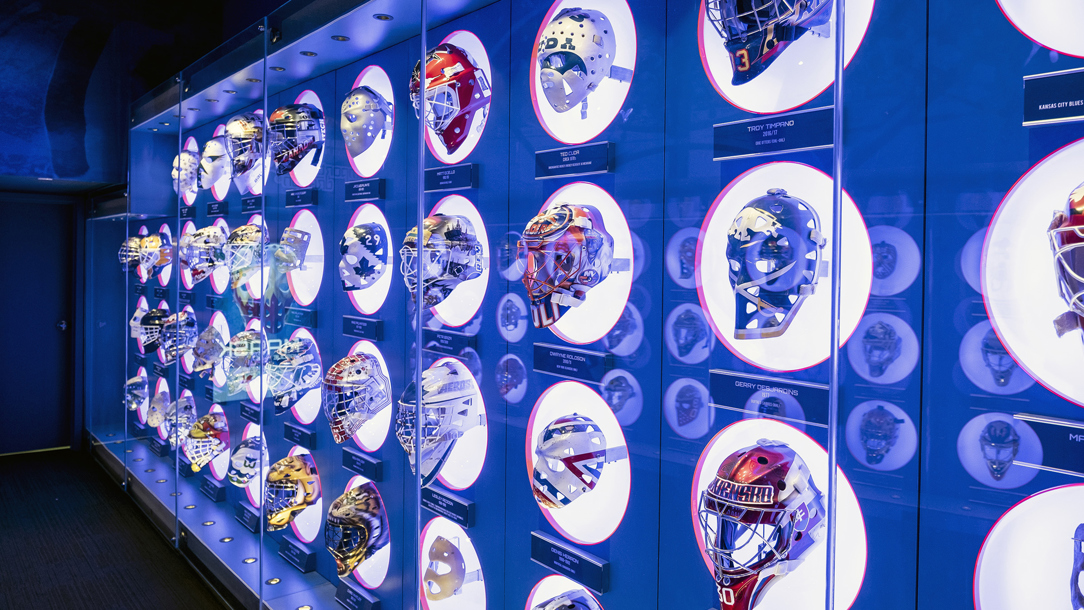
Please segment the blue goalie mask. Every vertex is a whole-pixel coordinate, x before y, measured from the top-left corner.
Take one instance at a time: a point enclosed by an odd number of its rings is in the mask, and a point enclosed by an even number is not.
[[[897,418],[881,404],[866,412],[862,417],[860,428],[860,437],[862,445],[866,453],[866,463],[873,465],[881,463],[889,452],[895,446],[900,434],[900,425],[905,421]]]
[[[736,300],[735,338],[740,340],[779,337],[787,330],[805,299],[814,293],[822,268],[822,251],[826,242],[821,232],[819,218],[812,206],[779,188],[768,189],[767,195],[752,200],[739,211],[728,232],[727,256],[729,263],[729,276]]]
[[[685,357],[709,339],[705,320],[691,310],[687,309],[675,319],[671,327],[671,332],[679,357]]]
[[[876,279],[883,280],[890,276],[896,269],[898,253],[895,246],[885,241],[882,241],[872,245],[873,263],[873,274]]]
[[[512,299],[508,299],[501,305],[500,312],[500,326],[507,332],[511,332],[516,330],[519,326],[520,322],[526,316],[521,309]]]
[[[1070,583],[1071,593],[1072,610],[1084,610],[1084,594],[1081,590],[1082,583],[1080,577],[1084,569],[1084,524],[1081,524],[1076,527],[1073,537],[1073,566]]]
[[[1003,480],[1019,451],[1021,439],[1019,435],[1010,423],[1002,420],[994,420],[987,424],[980,435],[980,447],[991,477],[996,481]]]
[[[1007,386],[1017,365],[997,336],[992,328],[984,335],[981,346],[983,360],[985,365],[989,370],[997,386],[1002,387]]]
[[[781,54],[786,48],[808,32],[824,37],[829,36],[832,0],[706,0],[705,5],[707,19],[725,41],[726,49],[730,56],[733,70],[732,85],[742,85],[763,73]]]
[[[389,259],[389,247],[387,234],[383,227],[375,222],[349,227],[339,242],[341,260],[339,266],[340,279],[344,291],[362,290],[376,283],[386,272]]]
[[[620,412],[625,406],[628,401],[637,395],[635,389],[625,376],[619,375],[614,377],[607,383],[603,389],[603,397],[614,413]]]
[[[902,339],[891,325],[881,322],[877,322],[866,330],[862,340],[864,356],[869,367],[870,377],[881,377],[889,366],[898,359],[901,353]]]

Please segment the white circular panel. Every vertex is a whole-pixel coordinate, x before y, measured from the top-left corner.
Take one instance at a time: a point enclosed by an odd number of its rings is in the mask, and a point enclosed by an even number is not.
[[[1015,430],[1019,438],[1018,448],[1013,460],[1039,465],[1043,464],[1043,448],[1037,435],[1027,423],[1015,420],[1009,413],[983,413],[971,419],[961,430],[957,440],[957,454],[962,466],[979,483],[998,489],[1014,489],[1032,481],[1038,472],[1038,469],[1012,464],[1004,472],[1000,480],[994,478],[986,458],[981,440],[984,430],[991,422],[1000,421],[1009,423]]]
[[[961,252],[959,261],[961,274],[970,287],[977,293],[981,293],[981,263],[983,246],[986,234],[986,227],[973,234],[966,242]]]
[[[808,103],[834,83],[836,35],[835,19],[831,19],[829,36],[819,36],[812,31],[807,32],[778,53],[778,57],[761,74],[740,85],[732,85],[734,68],[723,38],[706,17],[703,0],[699,7],[698,36],[701,62],[708,78],[718,93],[731,104],[743,110],[763,114],[770,114],[793,109]],[[871,19],[875,0],[851,0],[847,5],[845,44],[846,64],[851,61],[863,40]],[[824,6],[822,10],[833,11],[834,7],[830,0],[815,0],[814,4]]]
[[[371,419],[363,424],[353,436],[354,442],[363,450],[367,452],[373,452],[379,449],[385,441],[390,427],[392,417],[397,405],[393,396],[392,404],[378,413]],[[359,340],[352,347],[347,355],[367,354],[375,357],[389,380],[389,393],[394,386],[386,361],[377,346],[368,340]]]
[[[329,138],[327,134],[329,119],[317,94],[309,89],[299,94],[293,104],[309,104],[317,108],[324,114],[325,134],[325,139],[319,148],[315,147],[306,154],[288,174],[296,185],[303,188],[311,185],[315,180],[320,170],[322,163],[328,152]],[[320,158],[315,158],[318,153]]]
[[[245,488],[245,492],[249,503],[252,507],[258,508],[262,505],[263,493],[263,487],[271,464],[266,460],[261,459],[260,470],[259,474],[254,476]],[[247,423],[242,435],[242,441],[251,438],[261,436],[261,427],[257,424],[249,422]]]
[[[741,420],[723,429],[706,446],[696,467],[691,493],[691,526],[709,578],[713,577],[713,563],[706,553],[704,537],[698,514],[700,497],[714,479],[723,460],[735,451],[755,445],[760,438],[785,443],[801,457],[808,467],[813,482],[823,494],[827,488],[829,463],[827,452],[808,436],[786,424],[768,419]],[[861,588],[866,569],[867,541],[863,515],[855,493],[846,476],[837,465],[837,522],[836,542],[837,554],[835,607],[842,609],[851,607]],[[809,607],[811,595],[823,601],[826,584],[826,543],[822,542],[808,552],[802,564],[793,571],[777,579],[756,606],[756,610],[790,610]]]
[[[620,112],[630,89],[637,56],[637,41],[636,28],[631,9],[625,0],[595,0],[587,6],[578,0],[556,0],[543,18],[529,59],[532,103],[539,122],[550,136],[564,144],[580,144],[595,138],[610,125]],[[607,77],[585,98],[588,103],[586,117],[582,117],[580,105],[562,113],[555,110],[547,100],[542,87],[537,51],[543,42],[555,40],[562,50],[576,51],[576,44],[575,33],[570,31],[566,34],[564,30],[549,24],[564,9],[581,7],[600,12],[609,20],[609,24],[599,26],[613,31],[615,38],[615,48],[605,50],[613,53],[613,66],[626,69],[630,72],[628,83]]]
[[[1036,382],[1010,357],[1003,357],[987,354],[984,348],[984,340],[987,334],[992,331],[992,325],[986,320],[975,325],[965,335],[959,347],[959,360],[961,368],[969,380],[985,392],[998,395],[1009,395],[1021,392],[1031,387]],[[995,370],[991,365],[999,366],[999,370]],[[992,338],[1000,344],[1000,339]]]
[[[222,201],[228,194],[231,182],[230,172],[226,171],[220,179],[211,185],[210,189],[213,197],[217,201]],[[226,133],[225,124],[220,124],[215,127],[212,137],[222,136]]]
[[[847,345],[847,353],[850,366],[864,379],[872,383],[888,385],[901,381],[913,372],[919,361],[919,347],[917,336],[906,322],[894,315],[877,312],[863,317]],[[871,365],[867,352],[865,337],[868,330],[878,323],[886,325],[895,331],[899,340],[899,354],[879,369]]]
[[[168,406],[172,401],[170,389],[167,379],[158,377],[155,383],[153,396],[163,392],[167,395],[164,404]],[[167,427],[168,419],[165,419],[156,429],[158,435],[161,440],[167,440],[169,435],[169,431]],[[144,415],[143,423],[147,422]]]
[[[482,257],[490,263],[485,265],[480,277],[460,283],[445,300],[430,309],[438,321],[448,327],[460,327],[470,322],[480,308],[486,294],[492,261],[487,231],[482,217],[472,202],[460,195],[451,195],[440,200],[433,208],[430,217],[438,214],[462,216],[470,221],[474,228],[477,239],[482,248]]]
[[[227,321],[226,317],[221,311],[215,311],[212,315],[209,324],[217,329],[224,344],[227,344],[232,337]],[[214,385],[220,388],[226,385],[226,366],[220,361],[214,367],[211,379]]]
[[[385,246],[388,259],[384,275],[370,286],[362,290],[346,291],[349,298],[355,309],[362,314],[371,315],[379,311],[387,298],[396,266],[395,258],[396,250],[394,246],[395,242],[388,221],[379,207],[375,205],[366,203],[357,208],[351,218],[349,227],[372,223],[378,224],[383,228],[389,242]]]
[[[430,600],[425,593],[426,583],[422,583],[423,590],[421,595],[422,607],[426,610],[483,610],[487,607],[485,582],[478,554],[471,540],[463,528],[444,517],[436,517],[426,524],[421,533],[421,544],[417,555],[419,562],[419,573],[424,575],[430,565],[429,551],[439,536],[451,542],[459,551],[465,565],[466,573],[475,575],[471,582],[463,585],[459,593],[441,600]],[[443,570],[434,567],[438,573],[448,569],[447,565],[443,565]]]
[[[476,147],[481,138],[486,125],[493,95],[490,95],[490,103],[486,105],[484,112],[480,109],[472,114],[468,135],[463,144],[453,153],[449,154],[445,146],[436,132],[427,125],[425,131],[425,140],[430,152],[440,162],[449,165],[459,163],[466,159]],[[489,81],[490,87],[493,86],[493,72],[488,54],[484,46],[477,36],[471,32],[464,30],[460,30],[450,34],[443,39],[440,44],[448,43],[459,47],[466,51],[477,63],[477,68],[483,71]]]
[[[314,214],[309,209],[302,209],[296,213],[289,226],[310,233],[310,241],[302,269],[288,271],[287,278],[291,293],[296,303],[303,307],[311,304],[315,299],[320,289],[324,273],[325,246],[322,231]]]
[[[137,300],[135,310],[133,310],[133,317],[136,310],[142,309],[146,311],[150,311],[150,307],[148,301],[145,296],[140,296]],[[141,340],[138,336],[133,337],[137,351],[141,354],[145,354],[146,353]]]
[[[192,369],[195,359],[194,351],[191,349],[186,349],[178,359],[184,372],[189,375],[193,372]],[[195,321],[195,310],[189,305],[185,305],[181,310],[185,312]]]
[[[380,94],[392,108],[392,129],[387,130],[383,137],[378,137],[367,150],[356,156],[350,157],[347,149],[347,157],[351,167],[356,174],[364,179],[374,176],[384,164],[387,158],[393,138],[396,105],[394,97],[394,89],[388,76],[380,66],[370,65],[363,69],[355,80],[352,89],[365,86]]]
[[[486,458],[488,446],[488,416],[483,398],[479,390],[476,396],[479,415],[485,418],[486,424],[473,426],[458,439],[436,477],[443,485],[454,490],[463,490],[474,484],[481,472]],[[450,360],[460,361],[451,357],[438,359],[429,369]],[[462,362],[462,371],[474,377]],[[479,387],[475,379],[475,387]]]
[[[143,366],[138,367],[136,377],[141,377],[148,380],[148,395],[137,407],[136,411],[138,419],[141,424],[146,424],[148,411],[151,399],[153,398],[153,393],[151,393],[147,371]]]
[[[175,245],[174,254],[177,257],[180,270],[180,277],[185,290],[192,290],[194,285],[192,275],[190,270],[180,263],[179,254],[179,248]],[[181,236],[195,233],[196,229],[195,224],[191,221],[186,221],[182,230]],[[180,237],[177,242],[179,246]]]
[[[1084,375],[1080,374],[1079,362],[1084,355],[1081,332],[1076,329],[1058,337],[1053,320],[1069,308],[1060,295],[1053,254],[1047,232],[1054,212],[1063,210],[1068,196],[1081,183],[1080,169],[1084,163],[1084,141],[1079,140],[1048,156],[1033,167],[1015,184],[1002,201],[987,232],[982,261],[982,292],[993,327],[1004,345],[1017,363],[1041,384],[1064,398],[1084,406]]]
[[[314,467],[317,471],[317,478],[320,489],[320,496],[315,503],[307,507],[298,513],[290,524],[292,530],[299,540],[307,544],[313,543],[322,532],[325,514],[322,482],[314,461]],[[299,446],[294,446],[287,454],[291,456],[310,453],[310,451]]]
[[[501,393],[504,400],[511,404],[518,404],[525,396],[528,385],[527,380],[527,369],[521,358],[514,354],[506,354],[500,358],[497,364],[495,377]],[[518,363],[518,365],[524,373],[522,380],[517,385],[513,386],[506,385],[502,380],[500,376],[506,363],[513,362]]]
[[[566,538],[578,544],[596,544],[607,539],[616,531],[624,517],[628,505],[631,487],[631,465],[631,456],[605,464],[594,489],[578,497],[562,508],[552,509],[539,504],[539,508],[553,527]],[[629,452],[621,427],[608,404],[594,391],[582,383],[564,380],[548,388],[537,401],[527,425],[526,449],[527,481],[529,485],[533,479],[539,436],[552,421],[576,414],[589,418],[595,422],[604,436],[608,450],[623,446]]]
[[[857,405],[848,417],[846,424],[846,440],[848,448],[854,458],[864,467],[879,471],[893,471],[905,466],[914,456],[918,443],[917,431],[912,420],[903,409],[889,402],[877,400],[870,400]],[[894,444],[884,455],[880,463],[871,463],[868,453],[862,441],[862,421],[864,415],[881,406],[894,417],[898,426],[898,436]]]
[[[198,163],[197,165],[197,173],[196,188],[186,191],[182,195],[182,200],[186,206],[192,206],[198,195]],[[194,153],[198,159],[200,156],[200,151],[198,143],[195,138],[191,136],[187,138],[183,150]]]
[[[784,188],[790,196],[801,199],[815,209],[819,217],[820,230],[827,240],[821,254],[826,269],[830,268],[832,245],[832,178],[820,171],[804,164],[788,162],[772,162],[748,170],[725,187],[713,204],[703,224],[696,260],[696,283],[701,303],[718,338],[735,355],[754,366],[771,371],[786,372],[808,368],[827,360],[829,353],[832,282],[830,274],[819,279],[815,292],[802,303],[785,333],[777,337],[743,340],[734,339],[735,297],[730,281],[727,255],[728,232],[738,212],[751,200],[764,196],[769,188]],[[869,236],[862,217],[850,196],[844,190],[842,261],[840,341],[841,346],[855,330],[866,306],[872,281],[872,256]]]
[[[998,0],[998,5],[1010,23],[1026,37],[1043,46],[1074,57],[1084,57],[1084,42],[1081,38],[1078,24],[1084,21],[1084,4],[1070,0],[1047,0],[1040,2],[1024,0]]]

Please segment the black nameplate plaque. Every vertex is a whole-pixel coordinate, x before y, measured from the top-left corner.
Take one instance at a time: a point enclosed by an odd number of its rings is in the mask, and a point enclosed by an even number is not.
[[[253,508],[246,501],[239,501],[235,508],[235,519],[239,522],[247,529],[253,533],[258,533],[260,524],[260,515],[258,510]]]
[[[221,296],[211,295],[206,295],[206,308],[213,310],[221,310],[223,299]]]
[[[367,339],[374,341],[383,341],[383,320],[372,319],[353,316],[343,316],[343,334],[346,336]]]
[[[137,365],[142,367],[146,367],[146,356],[142,354],[134,353],[134,359]]]
[[[377,459],[368,455],[361,451],[350,447],[343,447],[342,463],[344,468],[366,477],[372,481],[379,482],[383,480],[383,465],[382,460]]]
[[[1038,436],[1042,449],[1042,464],[1029,464],[1025,462],[1016,462],[1084,477],[1084,422],[1026,414],[1016,414],[1013,418],[1026,422]]]
[[[307,573],[315,570],[316,560],[316,553],[291,535],[287,534],[283,538],[279,546],[279,555],[283,557],[290,563],[303,573]]]
[[[829,407],[829,390],[827,384],[782,379],[717,369],[710,372],[710,394],[712,406],[742,412],[748,407],[771,418],[783,421],[794,421],[827,428]],[[804,420],[779,414],[778,402],[785,404],[793,400],[799,404],[804,415]],[[780,397],[761,408],[760,403],[772,396]]]
[[[135,296],[145,296],[147,293],[147,285],[142,283],[138,283],[133,286]]]
[[[168,442],[161,439],[156,436],[152,436],[148,438],[148,443],[150,451],[159,457],[167,457],[170,453],[170,446]]]
[[[284,436],[285,440],[311,450],[316,450],[316,433],[313,431],[292,422],[287,422],[284,422]]]
[[[154,298],[161,300],[168,301],[170,292],[168,288],[160,287],[155,287],[153,290]]]
[[[425,170],[424,180],[425,192],[450,191],[477,188],[478,180],[478,164],[462,164],[453,166],[434,168]]]
[[[385,181],[382,177],[372,179],[345,183],[345,202],[358,202],[376,200],[381,200],[385,198]]]
[[[317,327],[317,311],[291,307],[286,310],[285,324],[295,326],[299,326],[314,329]]]
[[[447,518],[465,528],[474,527],[476,514],[475,503],[440,488],[426,487],[421,490],[421,505],[433,513]]]
[[[469,347],[477,349],[477,336],[445,331],[438,331],[430,329],[423,329],[424,349],[428,351],[449,355],[458,355],[464,348]]]
[[[240,404],[240,413],[241,417],[255,424],[260,424],[260,407],[247,401],[242,401]]]
[[[252,197],[242,198],[242,213],[256,213],[262,211],[262,198],[257,196],[258,197]]]
[[[194,389],[194,381],[191,377],[187,375],[181,374],[178,378],[178,384],[182,389],[186,389],[190,391]]]
[[[608,142],[595,143],[536,152],[535,179],[544,179],[577,176],[613,172],[615,164],[615,144]]]
[[[178,471],[182,477],[187,478],[193,477],[195,473],[192,469],[190,460],[182,454],[178,458]]]
[[[179,302],[183,305],[192,305],[194,302],[194,293],[185,291],[179,291]]]
[[[143,433],[146,431],[147,425],[137,420],[139,419],[133,419],[130,423],[133,430],[137,433],[133,436],[143,436],[142,432]]]
[[[214,395],[215,389],[212,383],[208,383],[205,387],[204,394],[206,399],[213,402],[215,401],[215,393]]]
[[[582,584],[596,593],[603,594],[609,590],[610,582],[610,566],[609,562],[539,531],[531,531],[531,559],[537,563],[558,573],[565,575]]]
[[[229,212],[229,201],[212,201],[207,203],[207,216],[226,216]]]
[[[833,112],[830,106],[753,119],[718,124],[714,126],[714,160],[718,161],[807,150],[831,148],[833,144]]]
[[[301,207],[314,206],[318,204],[318,191],[314,189],[298,189],[286,191],[286,200],[285,207],[289,208],[294,207]]]
[[[196,211],[195,206],[185,204],[181,206],[179,215],[181,219],[194,219],[196,216]]]
[[[353,579],[348,577],[341,580],[336,592],[335,598],[337,602],[349,610],[381,610],[380,600],[374,597],[368,592],[356,584]]]
[[[1084,120],[1084,70],[1079,69],[1029,76],[1023,78],[1024,96],[1023,126],[1031,126]]]
[[[206,474],[202,480],[200,487],[202,493],[216,503],[224,501],[226,496],[226,491],[225,484],[215,479],[212,474]]]
[[[612,356],[608,354],[537,342],[534,346],[534,360],[533,367],[535,371],[555,376],[597,384],[601,382],[602,378],[612,367]]]
[[[169,367],[158,362],[152,364],[152,369],[155,375],[159,377],[169,377]]]

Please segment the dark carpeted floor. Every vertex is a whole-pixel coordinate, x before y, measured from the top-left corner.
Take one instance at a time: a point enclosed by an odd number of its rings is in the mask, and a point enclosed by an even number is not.
[[[222,604],[191,567],[154,528],[137,506],[89,455],[63,450],[49,452],[0,457],[0,594],[0,608],[81,609],[124,609],[223,608]]]

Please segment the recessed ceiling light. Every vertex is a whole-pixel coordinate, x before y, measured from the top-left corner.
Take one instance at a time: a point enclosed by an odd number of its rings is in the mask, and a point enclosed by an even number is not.
[[[332,40],[341,42],[345,42],[350,40],[349,36],[335,35],[331,36]]]
[[[280,72],[286,71],[284,67],[276,66],[271,66],[269,69],[273,71]]]
[[[245,558],[242,563],[248,564],[256,563],[257,559],[253,557],[248,557],[250,558]]]
[[[246,80],[251,83],[258,83],[262,82],[261,79],[255,78],[247,78]]]
[[[228,94],[233,95],[237,93],[235,90],[223,90],[224,93]]]
[[[160,125],[168,126],[171,124],[168,122],[159,122]]]
[[[282,581],[278,578],[271,578],[264,582],[266,582],[266,584],[271,585],[275,585],[280,583]]]
[[[393,20],[393,16],[386,14],[374,14],[372,18],[383,21],[389,21]]]
[[[208,526],[212,525],[216,522],[208,520],[210,521],[204,521],[201,525]]]
[[[38,180],[41,181],[53,181],[53,178],[49,177],[38,177]]]
[[[307,57],[313,57],[317,56],[317,52],[305,51],[300,51],[300,54]]]
[[[208,98],[204,101],[211,103],[216,103],[220,100]]]
[[[198,108],[190,107],[186,109],[191,112],[197,112],[201,110]]]
[[[155,132],[159,131],[158,130],[158,128],[150,128],[150,131]]]

